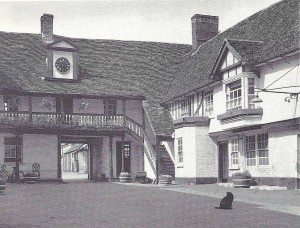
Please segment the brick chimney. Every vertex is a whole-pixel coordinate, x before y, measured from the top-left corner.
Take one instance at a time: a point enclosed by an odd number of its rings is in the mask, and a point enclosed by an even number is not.
[[[200,45],[204,43],[218,34],[219,19],[218,16],[214,16],[206,15],[195,14],[191,19],[192,23],[192,45],[193,49],[197,49]]]
[[[53,41],[53,15],[49,14],[43,14],[43,16],[41,16],[41,28],[42,38],[45,43],[52,43]]]

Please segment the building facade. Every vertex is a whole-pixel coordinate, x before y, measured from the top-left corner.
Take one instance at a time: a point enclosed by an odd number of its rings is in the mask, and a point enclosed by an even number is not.
[[[174,62],[178,62],[182,55],[190,50],[190,45],[104,40],[77,39],[53,35],[53,15],[45,14],[41,17],[41,34],[29,34],[0,32],[1,47],[0,56],[0,164],[5,163],[9,172],[14,167],[23,172],[31,171],[33,164],[38,163],[40,167],[40,179],[51,180],[61,180],[64,167],[62,146],[66,144],[87,144],[87,170],[89,179],[100,180],[113,180],[118,178],[120,172],[127,172],[131,173],[149,168],[148,175],[154,177],[155,171],[155,154],[156,134],[163,132],[158,126],[156,119],[162,119],[165,114],[160,112],[159,99],[165,91],[165,85],[170,83],[172,76]]]
[[[300,90],[299,69],[299,1],[288,0],[277,3],[262,11],[255,14],[220,34],[211,33],[210,28],[206,29],[204,21],[209,20],[217,23],[217,18],[204,15],[196,15],[192,18],[193,30],[196,23],[204,23],[196,27],[202,30],[193,32],[202,37],[204,33],[213,34],[200,44],[193,44],[194,49],[185,59],[162,105],[168,108],[172,116],[175,129],[174,138],[176,177],[177,182],[190,183],[206,183],[227,182],[232,180],[232,174],[239,171],[248,170],[258,184],[286,186],[291,189],[299,188],[300,108],[298,103]],[[273,21],[279,21],[279,17],[281,22],[274,25]]]

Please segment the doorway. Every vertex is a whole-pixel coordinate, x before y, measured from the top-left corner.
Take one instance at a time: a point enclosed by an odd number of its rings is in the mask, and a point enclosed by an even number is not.
[[[129,141],[125,141],[124,144],[124,168],[125,172],[126,172],[130,173],[131,169],[130,168],[131,152],[131,148],[130,143]],[[117,142],[116,143],[116,158],[117,162],[116,163],[117,167],[116,168],[118,177],[121,172],[122,166],[122,143],[123,142],[119,141]]]
[[[218,176],[219,182],[224,183],[224,182],[228,182],[228,178],[229,174],[228,170],[229,166],[228,153],[228,142],[221,142],[223,143],[219,143],[219,163]]]
[[[80,143],[62,143],[61,146],[61,152],[62,154],[61,159],[62,175],[62,179],[65,180],[81,180],[88,179],[89,177],[89,145],[86,143],[82,143],[78,142]]]

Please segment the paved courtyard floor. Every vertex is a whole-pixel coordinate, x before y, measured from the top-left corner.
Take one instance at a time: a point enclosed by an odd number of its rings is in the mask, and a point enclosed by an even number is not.
[[[221,210],[215,208],[228,189],[217,188],[220,190],[213,190],[213,186],[206,186],[206,190],[202,189],[202,193],[209,192],[216,195],[214,197],[198,194],[201,187],[197,186],[177,186],[167,187],[147,186],[135,184],[128,185],[124,184],[103,183],[88,181],[71,181],[67,183],[9,184],[4,195],[0,195],[0,227],[97,227],[220,227],[300,227],[300,217],[292,214],[266,209],[258,205],[241,201],[241,193],[232,189],[235,195],[235,199],[232,210]],[[294,195],[296,200],[299,195]],[[253,196],[249,198],[250,202]]]

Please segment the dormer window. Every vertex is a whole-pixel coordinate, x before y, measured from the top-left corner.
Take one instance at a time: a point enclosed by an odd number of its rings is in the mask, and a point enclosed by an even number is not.
[[[60,40],[60,41],[55,42],[47,46],[48,51],[48,55],[47,59],[49,76],[48,75],[47,79],[54,80],[73,81],[77,81],[79,80],[78,69],[78,48],[69,42],[64,40]]]

